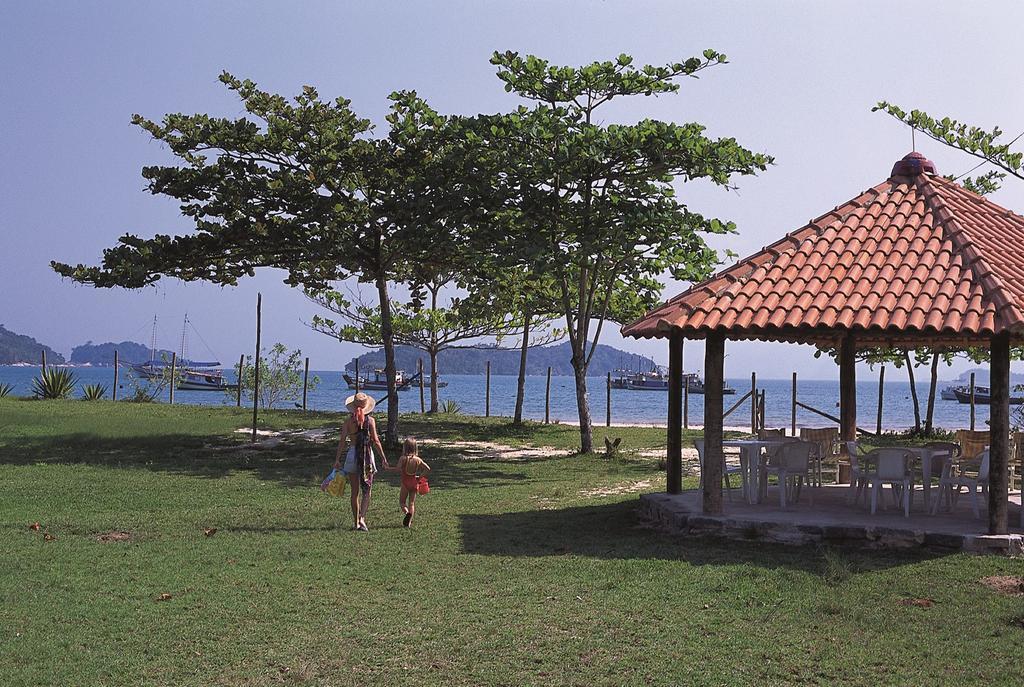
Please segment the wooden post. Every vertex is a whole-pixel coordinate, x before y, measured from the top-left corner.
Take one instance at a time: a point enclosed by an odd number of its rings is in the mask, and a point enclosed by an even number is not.
[[[765,429],[766,399],[766,392],[763,388],[760,392],[758,423],[760,429]]]
[[[421,414],[425,414],[425,399],[424,390],[423,367],[423,361],[421,357],[418,361],[419,385],[419,394],[420,398]]]
[[[551,382],[552,368],[549,366],[547,369],[545,397],[545,417],[544,421],[546,425],[550,423],[550,396]]]
[[[668,415],[666,464],[667,468],[667,492],[675,495],[682,491],[682,386],[682,334],[674,331],[670,334],[669,343]]]
[[[689,400],[689,376],[684,373],[683,400],[683,428],[688,430]]]
[[[41,349],[41,367],[42,373],[46,373],[47,368],[46,351],[45,349]]]
[[[170,383],[169,398],[169,404],[173,405],[174,401],[174,396],[176,377],[176,363],[177,361],[176,352],[172,352]]]
[[[114,372],[113,379],[112,400],[115,401],[117,400],[119,377],[119,357],[118,350],[115,348],[114,355]]]
[[[607,372],[606,389],[606,428],[611,426],[611,400],[612,395],[611,378],[611,373]]]
[[[1009,440],[1010,423],[1009,408],[1010,368],[1010,344],[1009,333],[1004,332],[996,335],[991,339],[990,362],[990,460],[988,502],[988,533],[992,535],[1006,534],[1008,525],[1008,470],[1010,449]]]
[[[486,362],[485,397],[485,417],[490,417],[490,372],[491,364],[489,360]]]
[[[252,433],[251,436],[253,444],[257,439],[258,411],[259,387],[260,357],[261,335],[261,304],[262,302],[261,293],[258,293],[256,315],[256,337],[254,367],[253,406]]]
[[[852,334],[848,334],[841,340],[839,365],[840,379],[840,440],[845,441],[852,441],[857,439],[856,376],[855,366],[856,362],[856,351],[855,342]]]
[[[970,430],[975,431],[976,413],[975,384],[975,374],[973,371],[970,376],[970,384],[969,388],[970,400]]]
[[[882,429],[883,408],[884,386],[884,381],[885,365],[880,366],[878,400],[876,426],[876,434],[881,435]]]
[[[757,431],[757,406],[758,394],[756,384],[756,372],[751,372],[751,433],[756,435]]]
[[[241,353],[238,367],[236,383],[237,383],[236,396],[236,407],[241,407],[242,395],[242,377],[244,366],[244,354]]]
[[[792,372],[791,409],[791,436],[796,436],[797,432],[797,372]]]
[[[704,439],[705,445],[705,459],[703,469],[702,511],[706,514],[718,514],[722,512],[722,473],[724,460],[722,451],[723,431],[723,397],[725,341],[723,334],[714,333],[707,337],[705,347]]]
[[[309,363],[309,359],[307,356],[305,359],[304,372],[303,385],[302,408],[305,412],[307,408],[307,395],[308,383]]]
[[[355,392],[358,393],[360,392],[360,378],[359,363],[359,359],[357,356],[355,363]]]

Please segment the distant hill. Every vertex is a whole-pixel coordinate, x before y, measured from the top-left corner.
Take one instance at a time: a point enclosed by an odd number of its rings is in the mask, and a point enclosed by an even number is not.
[[[62,364],[66,361],[63,356],[48,346],[40,343],[30,336],[13,333],[0,324],[0,365],[8,365],[18,363],[32,363],[37,364],[41,363],[41,353],[45,349],[48,363]]]
[[[114,349],[118,351],[119,361],[130,363],[140,363],[148,361],[151,357],[152,352],[149,347],[139,343],[128,341],[117,343],[110,342],[99,344],[94,344],[90,341],[82,345],[77,346],[72,350],[70,361],[74,365],[112,366],[114,361]],[[172,352],[165,350],[157,350],[156,359],[160,360],[162,355],[170,359]]]
[[[485,374],[487,361],[491,361],[491,373],[497,375],[518,375],[520,351],[491,348],[476,349],[450,349],[440,352],[438,363],[441,374]],[[527,362],[527,375],[545,374],[550,365],[553,375],[573,375],[569,342],[558,344],[534,348],[529,351]],[[650,369],[655,363],[649,358],[617,349],[613,347],[599,344],[590,365],[589,372],[590,376],[602,376],[619,368],[638,369]],[[423,358],[425,370],[429,368],[429,360],[426,354],[410,347],[400,346],[396,348],[397,369],[413,372],[417,369],[417,361]],[[384,366],[384,350],[380,349],[358,356],[360,369],[367,371]],[[354,370],[356,358],[346,365],[346,370]]]
[[[979,385],[988,385],[989,381],[989,369],[986,367],[982,368],[975,368],[964,372],[960,374],[956,381],[964,383],[969,383],[971,372],[975,373],[975,383]],[[1024,383],[1024,374],[1020,373],[1010,373],[1010,382],[1014,384]]]

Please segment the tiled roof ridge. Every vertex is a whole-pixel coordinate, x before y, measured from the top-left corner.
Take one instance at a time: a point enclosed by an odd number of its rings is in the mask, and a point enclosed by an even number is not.
[[[946,230],[950,239],[963,255],[965,265],[971,270],[1000,315],[1007,319],[1002,324],[1007,327],[1024,325],[1024,311],[1004,282],[978,249],[972,237],[972,232],[947,205],[944,195],[952,187],[959,192],[967,194],[971,201],[980,205],[986,205],[999,214],[1012,216],[1016,214],[994,203],[983,197],[964,188],[953,181],[933,176],[919,175],[917,183],[919,191],[932,206],[938,223]],[[1024,218],[1017,217],[1024,223]]]

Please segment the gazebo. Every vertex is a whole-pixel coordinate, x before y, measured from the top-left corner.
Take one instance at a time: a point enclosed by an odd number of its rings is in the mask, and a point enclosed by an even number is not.
[[[720,514],[723,428],[722,392],[725,340],[760,340],[833,346],[839,354],[841,440],[856,439],[856,350],[871,347],[985,347],[991,351],[989,534],[1007,534],[1008,523],[1009,397],[1010,346],[1024,342],[1024,218],[937,175],[934,164],[915,151],[896,162],[888,179],[703,282],[696,284],[622,329],[624,336],[669,339],[668,441],[667,445],[668,493],[679,494],[682,484],[682,349],[684,339],[705,339],[705,476],[701,504],[704,514]]]

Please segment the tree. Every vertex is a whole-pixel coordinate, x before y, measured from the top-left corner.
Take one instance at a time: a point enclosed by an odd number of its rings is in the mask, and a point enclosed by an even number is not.
[[[259,359],[260,370],[259,374],[260,384],[258,402],[261,408],[273,408],[281,402],[302,398],[304,370],[301,350],[297,349],[289,351],[283,343],[275,343],[268,354],[264,348]],[[247,356],[241,368],[235,364],[235,371],[243,392],[251,397],[254,388],[255,368],[251,356]],[[309,390],[315,390],[321,380],[315,376],[309,380]],[[229,392],[229,397],[234,400],[234,392]]]
[[[443,284],[439,275],[438,280],[424,286],[428,295],[426,305],[415,300],[406,304],[391,302],[393,341],[424,351],[429,358],[430,382],[430,413],[439,412],[438,382],[440,372],[437,365],[437,358],[441,351],[453,348],[472,348],[478,346],[480,339],[487,337],[504,337],[513,333],[515,325],[504,318],[500,312],[485,312],[464,307],[461,299],[451,299],[447,307],[439,306],[439,294]],[[306,294],[313,302],[332,313],[334,317],[314,316],[310,326],[315,330],[340,340],[370,346],[380,345],[381,340],[382,318],[379,306],[365,304],[358,296],[346,295],[334,289]]]
[[[160,235],[147,239],[125,234],[115,247],[105,250],[100,267],[51,263],[58,273],[95,286],[137,288],[167,277],[232,285],[261,266],[286,270],[286,283],[324,289],[330,281],[351,277],[375,285],[381,310],[381,335],[385,351],[389,391],[387,439],[397,441],[398,406],[388,280],[396,277],[424,244],[431,229],[430,194],[416,192],[438,182],[438,166],[431,163],[443,120],[413,92],[392,93],[388,137],[374,139],[372,123],[355,115],[345,98],[324,102],[314,88],[307,85],[294,100],[259,90],[253,82],[222,73],[220,80],[241,99],[248,115],[237,119],[216,118],[205,114],[169,114],[159,124],[136,114],[132,121],[167,146],[181,161],[181,166],[152,166],[142,170],[150,192],[178,199],[182,214],[195,222],[193,234],[177,236]]]
[[[491,59],[506,90],[536,104],[502,115],[480,116],[466,138],[487,152],[493,194],[505,194],[501,205],[518,231],[502,236],[504,223],[489,221],[470,225],[484,235],[475,245],[488,244],[523,269],[553,276],[571,348],[583,453],[593,451],[591,419],[586,380],[588,367],[606,320],[623,323],[638,317],[658,301],[665,271],[682,280],[703,277],[717,262],[717,254],[706,245],[698,232],[725,233],[734,229],[733,225],[692,213],[676,196],[673,181],[703,178],[726,186],[733,174],[752,174],[768,166],[772,158],[747,151],[730,138],[709,139],[702,124],[676,124],[647,119],[631,125],[600,124],[597,118],[603,106],[618,98],[676,93],[679,80],[726,61],[725,56],[709,49],[700,57],[661,67],[635,67],[629,55],[576,68],[554,66],[542,59],[513,52],[495,53]]]

